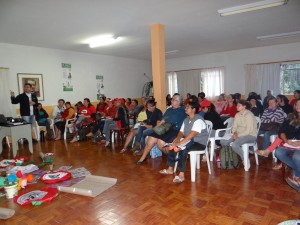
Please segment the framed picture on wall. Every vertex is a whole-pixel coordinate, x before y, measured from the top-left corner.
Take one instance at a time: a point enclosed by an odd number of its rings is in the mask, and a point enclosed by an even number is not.
[[[43,101],[44,100],[44,96],[43,83],[42,74],[38,74],[22,73],[18,73],[18,84],[19,92],[20,94],[24,92],[24,87],[25,83],[30,83],[32,86],[32,93],[33,91],[36,95],[39,101]]]

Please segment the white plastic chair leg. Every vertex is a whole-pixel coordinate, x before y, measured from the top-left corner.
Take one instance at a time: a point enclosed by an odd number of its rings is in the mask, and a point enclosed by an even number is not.
[[[210,138],[210,161],[213,161],[215,148],[215,138]]]
[[[191,182],[195,182],[196,174],[196,155],[194,154],[190,154],[190,159],[191,175]]]
[[[255,157],[256,165],[259,165],[258,156],[256,153],[256,151],[258,148],[257,143],[256,143],[253,148],[254,148],[254,153]]]
[[[174,174],[176,172],[178,164],[178,161],[176,161],[174,167]],[[178,159],[179,153],[178,151],[175,158],[176,159]]]
[[[249,148],[248,144],[244,144],[242,145],[244,160],[244,169],[245,171],[249,171],[250,166],[249,161]]]
[[[208,159],[207,162],[208,170],[209,174],[211,174],[211,167],[210,162]],[[207,160],[208,158],[209,156],[208,151],[206,151],[205,153]]]
[[[199,169],[200,169],[200,162],[201,164],[200,154],[196,154],[196,168]]]

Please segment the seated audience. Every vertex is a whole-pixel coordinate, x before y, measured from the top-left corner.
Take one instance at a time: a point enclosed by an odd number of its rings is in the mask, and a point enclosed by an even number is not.
[[[256,117],[260,117],[260,111],[257,107],[257,100],[255,96],[251,96],[247,99],[250,99],[248,100],[250,104],[250,110]]]
[[[136,128],[132,128],[127,137],[123,148],[120,153],[125,153],[123,152],[127,151],[128,146],[134,137],[136,137],[135,140],[135,145],[134,150],[138,150],[137,151],[141,149],[141,139],[145,137],[143,137],[143,133],[145,130],[149,130],[149,132],[152,132],[152,128],[157,124],[158,120],[159,122],[162,118],[162,114],[161,110],[157,109],[156,106],[156,102],[153,100],[148,100],[147,105],[146,116],[147,114],[147,119],[141,122],[137,122],[141,124]]]
[[[133,111],[134,107],[134,105],[132,105],[132,101],[131,98],[127,98],[125,101],[125,105],[129,113]]]
[[[160,171],[160,173],[166,175],[173,174],[174,169],[175,161],[178,160],[178,173],[173,180],[174,183],[181,183],[185,180],[185,176],[187,156],[188,152],[198,150],[205,150],[208,138],[208,134],[205,122],[202,117],[198,114],[199,106],[198,102],[189,102],[186,106],[185,111],[188,116],[184,121],[177,136],[172,142],[172,146],[168,147],[169,151],[165,151],[167,154],[167,164],[168,168]],[[166,143],[162,140],[158,140],[158,145],[163,145]],[[183,149],[178,152],[177,154],[178,149]],[[178,153],[178,158],[176,157]]]
[[[200,106],[201,106],[203,112],[205,113],[204,118],[206,120],[208,120],[212,122],[213,123],[213,127],[211,132],[211,136],[214,136],[217,129],[222,129],[226,127],[223,122],[219,114],[216,112],[214,104],[207,100],[203,100],[205,101],[202,101]]]
[[[186,98],[184,101],[184,105],[188,104],[189,102],[189,98],[190,100],[191,94],[189,93],[187,93]]]
[[[63,99],[59,99],[58,101],[58,105],[54,107],[52,113],[52,117],[54,121],[54,124],[58,122],[62,121],[62,115],[65,109],[64,104],[65,104],[65,100]]]
[[[218,114],[220,114],[226,103],[225,96],[225,94],[223,93],[221,94],[220,94],[215,104],[215,109]]]
[[[289,115],[282,125],[279,130],[279,137],[272,143],[273,144],[264,150],[265,151],[259,150],[257,152],[258,154],[266,157],[276,148],[275,156],[282,162],[284,163],[292,169],[292,176],[287,178],[286,180],[289,185],[300,193],[300,98],[295,103],[295,109],[294,113],[290,114]]]
[[[171,106],[171,101],[172,99],[170,94],[167,94],[166,99],[166,104],[167,106]]]
[[[79,109],[78,113],[78,117],[74,123],[73,122],[74,133],[74,137],[71,141],[70,143],[73,143],[79,141],[78,136],[77,138],[78,132],[83,126],[87,126],[92,124],[90,123],[93,123],[96,111],[95,107],[91,104],[89,98],[85,98],[83,104],[83,106]]]
[[[133,99],[131,105],[132,105],[132,109],[133,110],[129,111],[129,115],[131,116],[135,116],[138,115],[139,111],[137,110],[139,110],[138,101],[139,100]]]
[[[256,106],[259,111],[259,115],[263,115],[262,114],[264,110],[262,103],[261,96],[254,92],[250,92],[248,96],[247,101],[250,102],[250,99],[253,98],[254,98],[256,102]]]
[[[221,140],[221,145],[224,146],[232,146],[232,150],[238,154],[241,158],[243,162],[248,159],[244,159],[243,148],[240,146],[246,143],[251,143],[256,141],[257,135],[257,124],[255,116],[246,108],[249,108],[249,104],[248,102],[244,100],[240,100],[237,105],[237,107],[238,113],[236,114],[232,128],[232,137],[228,140]],[[247,164],[250,166],[250,163]]]
[[[96,114],[95,119],[95,123],[91,132],[90,132],[85,136],[89,137],[93,136],[97,134],[101,136],[103,140],[104,139],[105,139],[103,135],[103,130],[106,118],[107,119],[114,119],[116,115],[117,109],[115,106],[114,101],[115,100],[109,100],[107,103],[107,107],[104,113],[105,114]]]
[[[105,117],[108,118],[112,118],[112,120],[115,116],[117,111],[117,109],[115,105],[115,101],[113,100],[109,100],[108,102],[108,106],[106,110]]]
[[[279,107],[282,108],[282,109],[285,113],[287,115],[293,112],[294,111],[293,107],[289,104],[289,101],[287,97],[283,95],[277,95],[277,102]]]
[[[146,145],[143,151],[143,154],[137,163],[137,165],[139,165],[143,163],[147,158],[147,156],[150,151],[154,146],[154,145],[158,144],[158,146],[161,150],[163,147],[163,145],[161,141],[159,145],[157,140],[162,140],[163,142],[168,143],[172,142],[177,135],[181,127],[182,123],[186,116],[184,107],[182,105],[181,107],[181,102],[180,95],[176,94],[174,95],[173,95],[171,107],[169,107],[166,111],[163,116],[163,119],[159,122],[158,122],[156,126],[160,126],[164,124],[170,125],[171,127],[167,132],[161,135],[159,135],[154,132],[153,133],[149,135],[147,140]]]
[[[117,109],[116,116],[112,119],[106,119],[104,124],[103,133],[104,137],[105,135],[105,140],[102,141],[102,143],[105,143],[105,147],[107,147],[110,143],[110,131],[113,130],[120,130],[120,129],[128,127],[128,122],[129,124],[128,117],[128,112],[125,106],[124,100],[119,98],[115,100],[115,106]]]
[[[274,99],[273,92],[272,90],[267,90],[267,96],[264,98],[263,103],[263,109],[264,109],[268,108],[268,102],[271,97],[273,97]]]
[[[235,93],[234,95],[234,99],[236,100],[237,103],[240,99],[241,101],[241,94],[239,93]]]
[[[261,117],[261,126],[258,135],[264,134],[263,135],[263,140],[262,149],[265,150],[268,146],[270,143],[270,136],[278,133],[278,129],[279,127],[283,122],[285,117],[285,113],[284,112],[281,108],[277,106],[275,97],[270,97],[268,101],[269,107],[265,109]]]
[[[230,94],[226,96],[226,102],[224,107],[220,113],[220,114],[223,118],[224,122],[228,117],[230,117],[234,118],[236,113],[237,113],[236,100],[235,100],[233,95],[231,94]]]
[[[106,97],[105,96],[101,96],[99,100],[99,104],[98,102],[96,109],[96,113],[100,113],[103,117],[104,116],[108,107],[108,105],[106,101]]]
[[[75,111],[73,107],[72,107],[70,102],[66,102],[65,105],[65,109],[62,115],[62,120],[55,123],[55,140],[60,140],[62,138],[62,134],[64,133],[66,121],[69,119],[73,119],[75,116]]]
[[[294,99],[291,100],[290,104],[293,108],[295,104],[295,103],[300,97],[300,90],[295,90],[294,93]]]
[[[38,103],[36,108],[35,111],[35,118],[39,126],[44,126],[46,127],[46,131],[48,135],[50,132],[50,124],[48,120],[49,116],[48,114],[43,108],[41,103]]]
[[[199,106],[201,103],[205,98],[205,93],[204,92],[200,92],[199,94],[198,92],[198,100]]]

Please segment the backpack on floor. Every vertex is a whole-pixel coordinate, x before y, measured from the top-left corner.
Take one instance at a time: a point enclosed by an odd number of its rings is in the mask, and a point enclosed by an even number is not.
[[[86,141],[87,139],[86,135],[87,133],[87,129],[84,125],[80,130],[78,130],[79,141]]]
[[[221,168],[224,169],[238,169],[239,167],[239,163],[237,154],[234,152],[230,146],[222,146],[222,149],[220,151],[220,155],[219,155],[221,163]]]

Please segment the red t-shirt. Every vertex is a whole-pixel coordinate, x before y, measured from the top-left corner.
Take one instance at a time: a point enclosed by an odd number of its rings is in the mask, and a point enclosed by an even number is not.
[[[96,113],[96,110],[94,106],[92,104],[91,106],[87,108],[86,106],[83,106],[80,108],[78,113],[85,116],[91,116],[91,115]],[[93,118],[89,117],[88,119],[93,121]]]
[[[105,114],[108,107],[108,104],[104,102],[105,103],[99,103],[98,106],[97,111],[102,114]]]
[[[114,106],[110,107],[108,107],[106,112],[106,116],[108,117],[115,118],[117,110],[118,109]]]
[[[220,115],[227,114],[231,117],[234,118],[236,113],[237,113],[237,109],[235,105],[230,106],[232,107],[228,106],[227,107],[225,110],[225,106],[223,109],[220,114]]]

